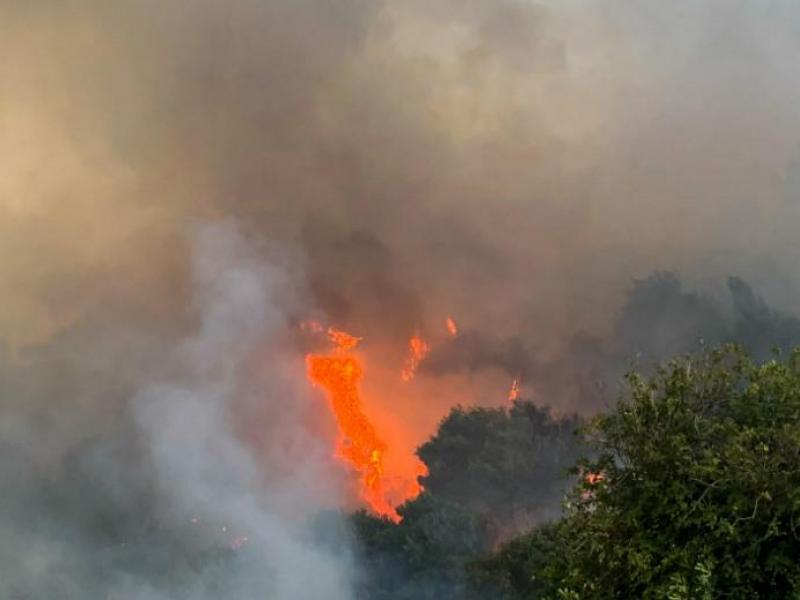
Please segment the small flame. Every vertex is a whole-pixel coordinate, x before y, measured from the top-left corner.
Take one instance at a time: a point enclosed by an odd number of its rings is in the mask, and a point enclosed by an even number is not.
[[[430,348],[421,336],[415,334],[409,341],[409,355],[401,372],[401,377],[403,381],[407,382],[413,379],[420,363],[430,351]]]
[[[360,343],[363,338],[355,336],[340,330],[329,327],[327,333],[330,341],[335,345],[337,350],[345,352],[354,349]]]
[[[586,474],[585,479],[586,483],[590,485],[595,485],[599,483],[605,479],[604,475],[601,473],[596,473],[590,472]]]
[[[512,382],[511,386],[508,393],[508,401],[512,402],[518,399],[520,395],[520,388],[519,384],[518,379],[515,378]]]
[[[583,478],[585,483],[591,488],[596,488],[605,478],[604,474],[600,472],[592,472],[590,471],[585,474]],[[581,499],[585,501],[590,500],[595,496],[596,489],[584,489],[581,494]]]
[[[458,329],[456,324],[452,317],[448,316],[446,320],[446,327],[448,332],[450,336],[454,338],[458,335]]]

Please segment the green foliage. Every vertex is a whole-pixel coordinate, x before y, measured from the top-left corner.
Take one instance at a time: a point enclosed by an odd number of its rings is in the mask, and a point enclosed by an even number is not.
[[[359,563],[365,575],[360,586],[361,597],[378,600],[387,599],[463,598],[472,595],[465,566],[489,551],[500,535],[529,527],[544,515],[556,515],[569,486],[567,471],[578,455],[574,432],[578,424],[576,417],[557,419],[548,410],[520,400],[510,408],[456,408],[442,421],[436,435],[419,449],[419,455],[429,468],[429,475],[422,480],[426,492],[399,509],[403,521],[398,524],[360,512],[350,517],[356,536]]]
[[[421,480],[426,489],[434,496],[459,505],[490,520],[501,532],[520,524],[529,524],[557,516],[560,512],[560,502],[570,486],[565,471],[581,454],[574,433],[580,423],[575,415],[556,419],[549,410],[524,401],[516,401],[511,408],[474,408],[467,410],[457,406],[442,422],[436,436],[419,448],[418,454],[428,467],[430,473]]]
[[[475,567],[474,580],[484,585],[491,581],[507,597],[536,598],[800,598],[800,353],[796,352],[784,361],[774,359],[759,366],[732,346],[695,360],[677,359],[648,379],[632,373],[628,378],[629,394],[612,410],[595,418],[583,431],[596,452],[594,460],[582,460],[574,472],[583,475],[570,496],[566,517],[552,527],[538,530],[511,542]],[[586,477],[588,473],[601,474],[603,478]]]
[[[353,515],[352,521],[359,544],[360,562],[366,573],[366,579],[361,586],[362,597],[373,599],[432,599],[463,594],[467,584],[464,567],[467,562],[488,551],[488,538],[484,521],[460,506],[436,498],[425,492],[417,499],[400,508],[402,522],[397,525],[388,520],[369,515],[362,511]]]
[[[561,533],[557,524],[543,524],[526,535],[518,536],[502,546],[491,555],[469,565],[469,572],[473,590],[477,597],[499,600],[522,598],[537,598],[549,589],[550,583],[542,574],[552,557],[558,553]]]

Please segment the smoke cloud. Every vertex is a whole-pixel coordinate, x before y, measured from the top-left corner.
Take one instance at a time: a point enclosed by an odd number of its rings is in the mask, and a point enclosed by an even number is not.
[[[40,342],[103,307],[138,313],[149,324],[173,323],[187,303],[185,252],[180,237],[185,219],[198,216],[239,218],[266,238],[299,241],[308,254],[312,290],[332,316],[363,330],[405,336],[408,328],[430,325],[449,311],[466,326],[525,336],[541,353],[562,350],[565,332],[606,327],[630,280],[656,268],[677,269],[693,281],[736,273],[769,290],[775,301],[789,307],[797,298],[792,236],[797,219],[797,79],[791,58],[797,52],[793,3],[678,2],[667,7],[650,1],[624,8],[605,2],[342,2],[193,2],[71,2],[3,2],[3,185],[3,334],[15,348]]]
[[[346,503],[346,476],[330,456],[330,431],[312,413],[312,398],[302,385],[304,364],[279,347],[286,342],[288,328],[287,309],[296,289],[285,264],[258,256],[231,223],[196,227],[191,267],[198,330],[163,353],[161,373],[125,401],[113,427],[109,426],[46,464],[32,443],[50,445],[55,437],[71,434],[59,419],[66,406],[51,416],[53,423],[20,433],[8,428],[2,461],[6,491],[0,516],[3,532],[2,593],[28,598],[63,597],[75,598],[110,597],[151,599],[254,598],[350,598],[347,539],[339,539],[337,548],[320,545],[315,523],[321,512]],[[246,444],[247,437],[258,434],[259,444]]]

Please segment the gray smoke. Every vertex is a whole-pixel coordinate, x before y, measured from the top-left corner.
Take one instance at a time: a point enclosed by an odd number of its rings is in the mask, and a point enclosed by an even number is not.
[[[481,2],[271,0],[260,2],[97,1],[27,2],[7,0],[0,5],[4,130],[0,151],[7,171],[0,196],[0,233],[11,250],[2,255],[2,335],[21,350],[96,314],[161,329],[181,323],[186,307],[186,260],[180,237],[187,218],[235,217],[262,237],[297,242],[305,249],[311,293],[334,321],[371,337],[402,345],[411,329],[435,330],[448,313],[467,328],[523,337],[531,352],[547,360],[562,352],[575,331],[606,332],[631,280],[657,269],[679,270],[693,287],[734,274],[751,281],[782,309],[799,300],[796,247],[800,80],[796,72],[798,8],[795,3],[681,0],[667,4],[649,0],[625,7],[605,0],[568,2],[513,0]]]
[[[33,472],[32,456],[25,467],[16,461],[35,451],[27,446],[40,438],[17,432],[18,444],[9,444],[3,457],[6,510],[0,511],[3,529],[2,595],[26,598],[65,597],[69,598],[116,597],[146,600],[274,597],[292,599],[349,598],[349,554],[345,538],[338,548],[319,545],[313,523],[321,511],[339,506],[345,500],[339,468],[332,463],[324,430],[315,431],[305,412],[313,410],[308,390],[303,388],[303,357],[280,348],[287,341],[288,310],[297,308],[296,286],[280,257],[262,257],[230,223],[196,226],[191,267],[198,330],[163,354],[162,374],[125,401],[119,429],[72,450],[49,474]],[[259,445],[245,443],[248,435],[258,435]],[[61,434],[57,423],[50,434]]]

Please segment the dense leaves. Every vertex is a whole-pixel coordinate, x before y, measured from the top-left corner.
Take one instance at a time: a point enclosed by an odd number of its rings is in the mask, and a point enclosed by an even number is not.
[[[447,597],[460,597],[466,593],[467,583],[465,565],[489,550],[487,530],[483,520],[461,507],[438,499],[426,493],[399,510],[404,519],[400,525],[360,512],[353,515],[352,520],[358,539],[359,561],[364,575],[359,587],[361,597],[377,600],[432,599]]]
[[[576,470],[582,476],[572,493],[566,515],[560,522],[512,541],[475,568],[474,579],[484,586],[493,581],[498,596],[532,598],[800,598],[800,353],[758,365],[734,348],[727,348],[697,360],[677,359],[648,379],[635,374],[629,375],[629,394],[612,410],[595,418],[583,432],[596,450],[596,459],[582,461]]]
[[[474,408],[469,410],[456,407],[441,424],[435,437],[420,447],[418,454],[428,467],[430,473],[421,480],[426,489],[434,496],[459,505],[490,520],[499,529],[498,534],[502,537],[504,529],[516,528],[557,516],[560,512],[560,501],[570,486],[565,471],[581,454],[574,434],[578,426],[577,417],[554,418],[550,412],[531,403],[518,401],[509,409]]]
[[[359,561],[364,575],[360,587],[362,597],[373,599],[410,599],[467,597],[473,593],[468,586],[467,565],[488,552],[498,540],[528,528],[545,517],[558,516],[561,503],[569,487],[567,471],[579,454],[574,431],[579,424],[575,417],[555,418],[548,410],[520,400],[510,408],[455,408],[442,422],[436,435],[419,449],[419,455],[428,465],[430,474],[422,480],[426,490],[420,497],[399,509],[403,521],[399,525],[361,512],[351,518],[356,533]]]

